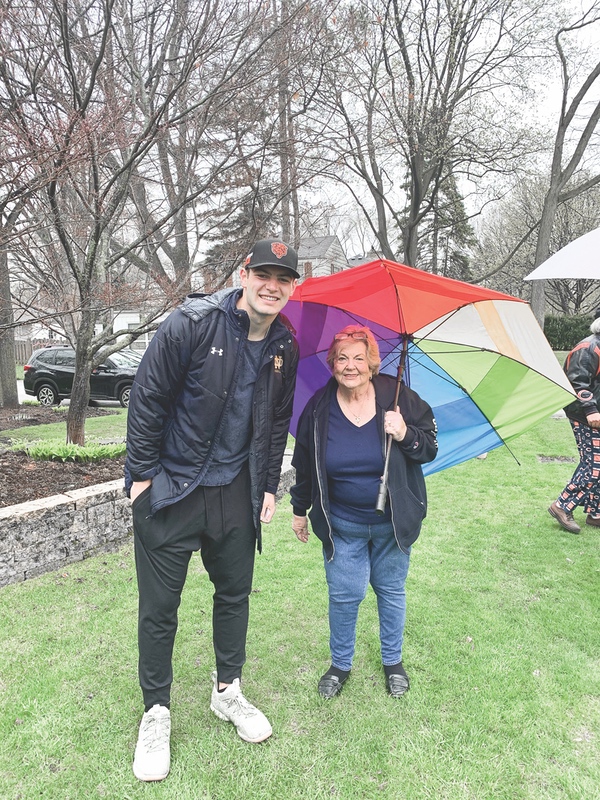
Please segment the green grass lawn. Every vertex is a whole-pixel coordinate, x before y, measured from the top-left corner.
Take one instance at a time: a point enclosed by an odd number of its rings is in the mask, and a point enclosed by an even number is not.
[[[414,551],[407,586],[408,610],[404,657],[412,688],[402,701],[387,697],[379,659],[376,606],[371,592],[361,607],[354,670],[340,697],[322,702],[315,687],[328,662],[327,600],[320,547],[315,537],[303,546],[292,535],[288,498],[280,503],[274,524],[265,528],[264,554],[257,559],[244,683],[246,695],[270,717],[275,735],[262,745],[248,745],[209,711],[210,675],[213,664],[211,637],[211,586],[197,556],[192,561],[182,604],[174,661],[172,772],[163,784],[147,785],[137,782],[130,770],[141,710],[136,674],[136,583],[131,547],[0,591],[0,797],[4,799],[157,798],[164,800],[359,800],[593,800],[600,795],[600,672],[599,579],[600,531],[584,526],[579,537],[563,532],[546,511],[575,466],[557,459],[576,456],[567,420],[548,420],[512,443],[519,465],[505,448],[428,478],[429,513]]]
[[[24,442],[57,442],[64,443],[66,436],[66,422],[68,410],[68,406],[58,406],[53,409],[57,421],[52,423],[37,425],[2,431],[2,439],[10,439],[13,443]],[[111,438],[118,439],[126,436],[127,414],[127,408],[110,408],[111,413],[105,416],[87,418],[85,424],[86,441]]]

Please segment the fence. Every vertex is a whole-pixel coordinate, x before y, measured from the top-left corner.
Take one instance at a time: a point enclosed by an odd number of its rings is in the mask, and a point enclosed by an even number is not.
[[[23,365],[27,363],[33,351],[35,350],[53,343],[51,340],[45,339],[40,340],[15,340],[15,360],[17,365]]]
[[[28,360],[33,350],[32,342],[28,341],[15,341],[15,360],[18,365],[24,365]]]

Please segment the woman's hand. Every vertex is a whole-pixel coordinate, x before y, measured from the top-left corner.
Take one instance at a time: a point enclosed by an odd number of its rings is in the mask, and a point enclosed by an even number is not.
[[[299,541],[306,543],[309,537],[308,522],[307,516],[298,516],[294,514],[293,517],[292,528],[295,534]]]
[[[403,417],[398,406],[397,406],[395,411],[388,411],[385,413],[384,424],[385,433],[392,436],[395,441],[400,442],[405,438],[407,427]]]
[[[591,427],[596,429],[600,428],[600,413],[594,412],[587,415],[587,424]]]

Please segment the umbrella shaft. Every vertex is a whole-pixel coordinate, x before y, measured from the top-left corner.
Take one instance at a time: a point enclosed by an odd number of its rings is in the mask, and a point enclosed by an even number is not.
[[[389,464],[392,442],[392,436],[388,435],[387,440],[385,464],[384,465],[384,471],[380,483],[375,509],[376,513],[380,515],[384,515],[387,498],[387,488],[388,480]]]

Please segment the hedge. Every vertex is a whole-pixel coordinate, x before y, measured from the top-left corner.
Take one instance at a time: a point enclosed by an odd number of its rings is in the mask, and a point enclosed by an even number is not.
[[[546,315],[544,325],[544,332],[553,350],[569,351],[580,341],[590,335],[590,324],[593,318],[589,315],[577,315],[569,316],[565,315],[561,316]]]

